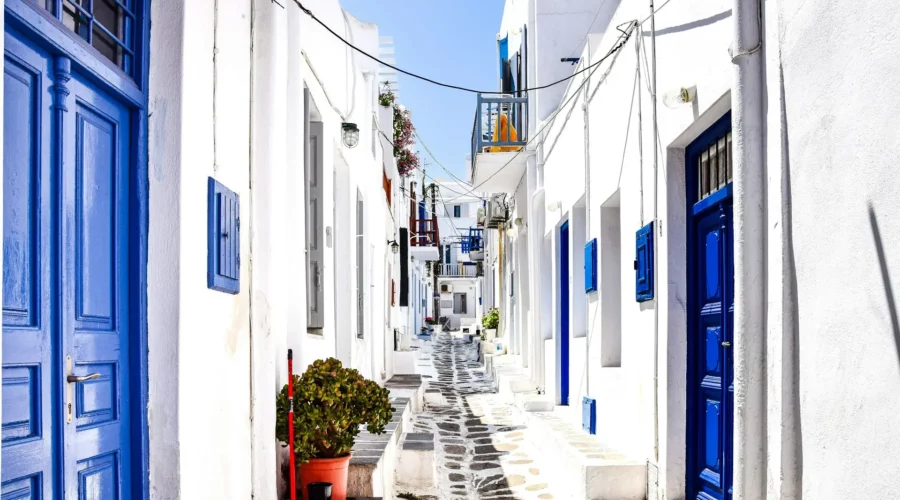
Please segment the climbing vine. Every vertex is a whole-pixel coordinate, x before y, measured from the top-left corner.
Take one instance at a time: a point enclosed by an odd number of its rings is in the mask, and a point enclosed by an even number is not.
[[[411,121],[410,112],[397,103],[395,96],[386,83],[379,95],[379,105],[386,107],[392,107],[393,113],[393,147],[399,173],[403,176],[407,176],[414,170],[419,167],[420,161],[417,153],[410,149],[413,143],[413,138],[415,129]]]

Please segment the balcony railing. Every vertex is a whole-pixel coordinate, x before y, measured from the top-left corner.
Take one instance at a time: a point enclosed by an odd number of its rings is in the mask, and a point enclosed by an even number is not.
[[[474,163],[477,153],[487,153],[517,151],[527,144],[527,97],[515,97],[505,94],[478,94],[472,141],[472,158]]]
[[[440,264],[440,276],[451,278],[457,277],[468,278],[473,278],[478,276],[478,265],[474,262],[470,263],[450,264]]]
[[[461,252],[467,254],[473,251],[478,251],[483,249],[483,228],[474,227],[469,229],[469,232],[467,236],[463,236],[461,242]]]
[[[440,240],[438,224],[436,216],[429,219],[420,219],[410,218],[410,224],[411,232],[413,233],[410,239],[410,245],[414,247],[431,246],[436,246]]]

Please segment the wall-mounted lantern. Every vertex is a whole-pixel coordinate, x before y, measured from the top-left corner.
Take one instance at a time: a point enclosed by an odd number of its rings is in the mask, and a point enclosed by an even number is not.
[[[398,254],[400,249],[400,245],[394,240],[388,240],[387,242],[390,246],[393,254]]]
[[[359,129],[355,123],[350,123],[346,122],[342,124],[342,139],[345,146],[352,149],[356,147],[359,141]]]

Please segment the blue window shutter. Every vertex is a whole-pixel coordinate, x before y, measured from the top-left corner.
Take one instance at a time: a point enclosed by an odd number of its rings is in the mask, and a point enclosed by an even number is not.
[[[651,222],[636,232],[636,240],[635,268],[636,288],[636,301],[641,302],[648,301],[654,299],[654,290],[653,281],[654,277],[653,258],[653,223]]]
[[[594,238],[585,245],[584,266],[584,275],[585,289],[586,293],[596,292],[598,288],[597,287],[597,239]]]
[[[224,186],[213,178],[208,178],[208,288],[219,291],[232,294],[238,294],[240,290],[240,214],[239,195]]]
[[[504,68],[503,66],[505,61],[509,58],[508,53],[508,36],[498,40],[499,61],[500,67],[500,74],[502,78]]]
[[[583,430],[591,434],[596,434],[596,400],[588,397],[583,397]]]

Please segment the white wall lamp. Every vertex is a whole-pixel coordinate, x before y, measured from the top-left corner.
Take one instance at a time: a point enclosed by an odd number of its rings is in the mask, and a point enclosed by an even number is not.
[[[561,210],[561,202],[559,201],[554,201],[556,202],[551,202],[546,204],[546,209],[551,212],[555,212]]]
[[[346,122],[342,124],[342,140],[344,145],[350,149],[354,148],[358,145],[359,139],[359,129],[355,123]]]
[[[666,92],[663,96],[663,102],[665,106],[674,109],[683,106],[692,102],[696,99],[696,86],[684,87]]]

